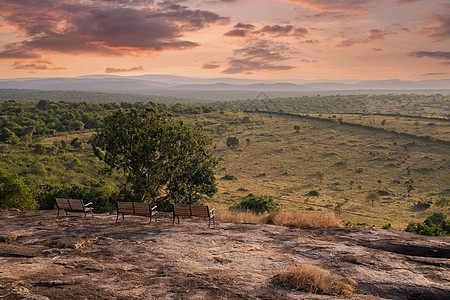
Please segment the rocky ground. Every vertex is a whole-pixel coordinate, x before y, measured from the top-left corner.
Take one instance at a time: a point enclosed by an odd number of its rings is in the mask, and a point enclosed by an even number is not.
[[[344,297],[311,294],[287,289],[276,284],[274,277],[289,265],[297,263],[309,263],[319,265],[340,275],[352,278],[358,282],[358,290],[352,299],[450,299],[450,238],[419,236],[403,232],[363,228],[319,229],[303,230],[271,225],[217,223],[216,228],[209,229],[203,220],[183,219],[180,224],[172,225],[170,215],[160,215],[159,222],[148,224],[146,218],[125,216],[125,220],[115,223],[115,215],[95,215],[94,219],[83,220],[81,214],[73,213],[56,219],[56,211],[35,211],[31,212],[0,212],[0,299],[279,299],[339,299]]]

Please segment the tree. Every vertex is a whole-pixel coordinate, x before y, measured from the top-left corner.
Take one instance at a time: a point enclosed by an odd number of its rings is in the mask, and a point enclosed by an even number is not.
[[[17,174],[7,174],[4,170],[0,169],[0,209],[8,209],[15,208],[21,210],[34,210],[34,200],[32,196],[30,188],[23,182]]]
[[[319,181],[321,184],[323,180],[326,176],[326,173],[323,171],[320,170],[318,171],[314,174],[314,178],[315,176]]]
[[[294,130],[298,133],[301,127],[299,125],[295,125],[294,128]]]
[[[206,136],[199,127],[191,128],[181,121],[177,123],[170,114],[160,113],[154,109],[149,109],[140,112],[135,109],[125,111],[120,109],[104,119],[102,126],[89,142],[92,146],[97,157],[106,163],[108,172],[114,169],[123,171],[127,181],[123,189],[129,191],[135,200],[146,202],[153,202],[157,200],[168,199],[178,203],[195,203],[204,195],[211,197],[217,192],[214,171],[217,161],[210,150],[213,144],[212,139]]]
[[[83,142],[77,137],[73,139],[70,143],[73,148],[78,149],[83,149],[84,147]]]
[[[233,148],[239,146],[240,142],[238,138],[236,137],[228,137],[227,140],[227,146],[231,148]]]
[[[372,191],[367,194],[366,199],[371,202],[373,208],[375,202],[378,201],[379,201],[380,197],[379,196],[375,191]]]

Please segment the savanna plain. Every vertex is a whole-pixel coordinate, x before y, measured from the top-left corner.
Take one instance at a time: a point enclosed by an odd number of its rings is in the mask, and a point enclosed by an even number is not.
[[[450,152],[449,95],[399,95],[326,96],[220,102],[194,105],[130,102],[112,103],[49,101],[29,102],[5,101],[0,103],[2,127],[0,162],[3,178],[15,178],[31,191],[35,208],[28,211],[6,209],[0,212],[0,297],[7,299],[276,299],[447,299],[450,292],[450,242],[446,229],[450,192]],[[88,141],[105,116],[118,109],[144,109],[155,106],[192,126],[200,126],[205,134],[214,140],[215,147],[211,150],[218,161],[215,174],[218,191],[212,198],[206,197],[201,202],[215,209],[216,224],[210,228],[202,219],[187,218],[172,226],[171,212],[159,211],[157,220],[150,223],[143,217],[129,216],[115,223],[114,204],[125,178],[117,171],[108,176],[103,172],[104,163],[96,158]],[[75,212],[56,218],[53,199],[60,194],[94,202],[94,219]],[[271,209],[255,212],[237,209],[242,201],[250,198],[270,201]],[[414,225],[427,226],[421,235],[404,230]]]

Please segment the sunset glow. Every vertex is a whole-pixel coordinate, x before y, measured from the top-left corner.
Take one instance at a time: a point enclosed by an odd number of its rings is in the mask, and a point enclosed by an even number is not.
[[[416,80],[450,78],[450,3],[440,0],[206,0],[2,0],[0,6],[0,78],[75,76],[91,74],[116,74],[120,75],[165,74],[199,77],[228,77],[262,79],[391,79]]]

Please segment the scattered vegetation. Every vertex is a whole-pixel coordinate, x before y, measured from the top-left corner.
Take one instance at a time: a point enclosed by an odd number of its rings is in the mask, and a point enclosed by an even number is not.
[[[243,199],[238,203],[231,207],[232,210],[247,211],[259,214],[267,212],[275,211],[279,210],[279,204],[275,202],[273,198],[270,196],[265,195],[261,196],[257,196],[253,194],[249,194]]]
[[[355,290],[357,282],[350,278],[340,276],[317,266],[306,264],[299,264],[301,265],[291,266],[286,269],[276,277],[276,281],[280,284],[285,287],[308,292],[309,293],[318,293],[332,295],[338,295],[351,296]]]
[[[427,218],[421,223],[409,223],[405,231],[414,233],[422,235],[439,236],[450,236],[450,220],[446,220],[447,216],[442,213],[435,213]]]
[[[4,170],[0,169],[0,210],[8,210],[13,208],[21,210],[33,210],[35,206],[33,197],[32,196],[30,188],[21,180],[17,174],[7,174]]]

